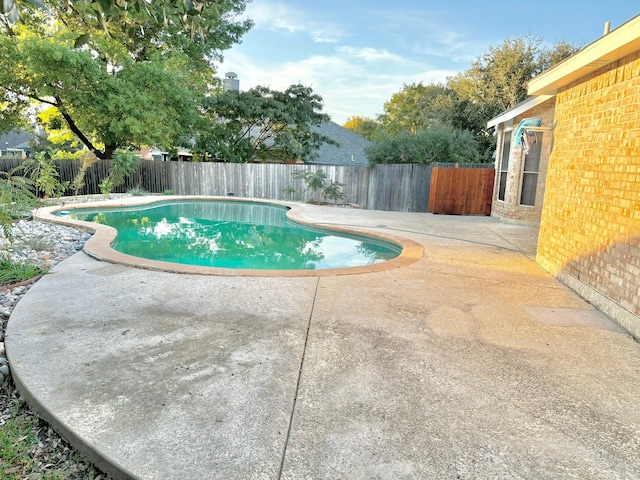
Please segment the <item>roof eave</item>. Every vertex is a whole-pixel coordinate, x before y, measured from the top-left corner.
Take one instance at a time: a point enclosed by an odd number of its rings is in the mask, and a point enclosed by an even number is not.
[[[488,121],[487,128],[491,128],[514,118],[553,97],[553,95],[540,95],[538,96],[529,98],[519,103],[510,109],[505,111]]]
[[[640,14],[619,27],[600,38],[573,55],[532,79],[528,85],[528,95],[555,95],[559,89],[577,80],[582,77],[630,54],[640,50]]]

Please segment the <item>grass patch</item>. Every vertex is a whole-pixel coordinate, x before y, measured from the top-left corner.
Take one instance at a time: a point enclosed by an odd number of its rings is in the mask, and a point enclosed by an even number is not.
[[[134,187],[127,190],[127,193],[133,196],[145,196],[149,194],[149,192],[143,188],[141,187]]]
[[[20,478],[30,471],[30,466],[32,462],[30,458],[30,453],[37,444],[37,440],[33,431],[34,427],[33,423],[33,419],[21,412],[21,405],[17,403],[12,403],[10,411],[12,415],[4,425],[0,426],[0,473],[0,479],[7,479]]]
[[[22,282],[36,277],[43,274],[47,273],[47,269],[30,263],[14,261],[4,254],[0,258],[0,285],[8,285]]]
[[[41,235],[32,235],[30,236],[21,236],[19,243],[31,249],[36,251],[40,251],[47,250],[50,245],[49,240],[45,237]]]
[[[36,479],[45,480],[96,480],[106,478],[98,472],[79,455],[71,450],[62,439],[53,432],[47,424],[29,410],[24,401],[13,399],[9,406],[10,416],[4,424],[0,424],[0,480]]]

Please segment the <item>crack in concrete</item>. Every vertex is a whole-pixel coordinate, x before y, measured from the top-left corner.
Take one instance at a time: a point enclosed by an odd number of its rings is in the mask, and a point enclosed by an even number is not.
[[[307,348],[310,330],[318,293],[320,278],[317,278],[313,299],[307,325],[302,353],[297,379],[293,403],[289,420],[278,472],[277,479],[281,479],[284,467],[288,445],[292,429],[293,420],[295,415],[302,374]]]

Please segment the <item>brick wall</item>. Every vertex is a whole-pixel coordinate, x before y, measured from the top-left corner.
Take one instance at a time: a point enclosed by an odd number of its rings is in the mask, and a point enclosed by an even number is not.
[[[561,89],[557,94],[555,142],[548,169],[537,256],[539,263],[629,330],[636,338],[640,338],[640,52],[636,52],[597,71]]]
[[[555,99],[551,98],[521,115],[513,119],[513,129],[506,133],[512,136],[505,196],[504,201],[498,199],[498,191],[502,150],[502,137],[505,133],[504,124],[500,124],[498,130],[497,148],[496,175],[491,215],[505,221],[528,224],[538,224],[541,218],[547,166],[552,147],[553,138],[551,132],[545,132],[542,136],[542,146],[535,202],[535,206],[520,205],[520,192],[523,170],[524,157],[522,145],[515,146],[513,136],[519,123],[523,118],[532,117],[542,117],[542,126],[550,126],[554,120]]]

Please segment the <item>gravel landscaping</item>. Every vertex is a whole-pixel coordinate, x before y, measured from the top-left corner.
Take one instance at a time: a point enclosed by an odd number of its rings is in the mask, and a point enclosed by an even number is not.
[[[46,422],[39,418],[27,404],[16,389],[10,373],[11,366],[6,354],[4,344],[4,335],[12,310],[32,285],[27,284],[10,287],[0,287],[0,479],[86,479],[101,480],[110,478],[96,469],[55,432]],[[5,255],[14,260],[27,262],[50,268],[81,249],[91,234],[66,227],[33,220],[21,220],[14,225],[14,239],[12,243],[0,233],[0,255]]]

